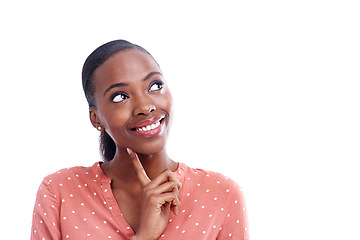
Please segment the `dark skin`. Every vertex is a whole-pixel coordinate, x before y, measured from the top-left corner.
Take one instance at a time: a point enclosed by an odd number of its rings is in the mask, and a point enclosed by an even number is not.
[[[159,67],[151,56],[139,50],[129,49],[118,52],[110,57],[94,71],[94,80],[95,90],[94,95],[96,107],[90,107],[90,120],[95,128],[101,127],[101,131],[106,131],[114,141],[116,145],[115,157],[110,161],[100,164],[104,174],[112,179],[112,191],[125,219],[135,232],[133,239],[158,239],[166,228],[171,210],[177,215],[180,208],[179,192],[181,185],[171,173],[177,170],[178,164],[169,158],[166,152],[166,146],[171,122],[173,103],[172,97]],[[139,129],[144,126],[153,124],[155,130]]]

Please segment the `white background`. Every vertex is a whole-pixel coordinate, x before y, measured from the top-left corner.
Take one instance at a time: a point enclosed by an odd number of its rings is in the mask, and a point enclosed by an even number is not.
[[[359,1],[322,1],[318,0],[286,1],[255,1],[132,1],[128,3],[122,1],[2,1],[0,8],[1,40],[0,49],[0,66],[1,188],[1,235],[11,239],[29,239],[33,206],[37,189],[43,177],[61,168],[79,165],[89,166],[100,159],[98,151],[98,133],[89,122],[87,104],[81,88],[81,68],[86,57],[99,45],[114,39],[125,39],[145,47],[159,61],[175,100],[175,118],[168,150],[172,158],[192,166],[221,172],[237,181],[244,189],[249,215],[251,239],[360,239],[360,126],[360,32]]]

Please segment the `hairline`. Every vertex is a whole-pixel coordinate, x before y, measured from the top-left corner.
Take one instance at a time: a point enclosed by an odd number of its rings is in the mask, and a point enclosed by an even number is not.
[[[115,51],[110,54],[101,62],[96,66],[90,74],[89,77],[88,82],[88,86],[90,83],[92,87],[91,96],[93,105],[92,105],[88,107],[92,107],[96,108],[96,104],[94,96],[95,86],[94,81],[95,83],[94,75],[95,71],[109,59],[118,53],[129,50],[137,50],[144,53],[148,54],[155,62],[159,67],[161,67],[160,66],[153,56],[145,49],[140,46],[136,45],[137,44],[132,44],[132,46],[127,47],[123,49],[118,49],[120,50]]]

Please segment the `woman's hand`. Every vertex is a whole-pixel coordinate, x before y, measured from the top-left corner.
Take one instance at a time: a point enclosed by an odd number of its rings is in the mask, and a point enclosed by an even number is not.
[[[164,171],[151,181],[148,177],[141,163],[136,154],[131,149],[127,149],[131,158],[137,176],[142,187],[142,196],[140,212],[139,225],[136,234],[132,239],[158,239],[165,230],[168,223],[170,213],[172,210],[176,216],[180,209],[180,205],[179,192],[181,188],[181,183],[172,175],[171,171],[167,169]]]

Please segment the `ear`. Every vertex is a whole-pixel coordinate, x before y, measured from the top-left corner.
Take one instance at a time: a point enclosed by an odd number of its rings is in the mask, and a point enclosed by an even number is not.
[[[92,124],[97,130],[99,128],[97,127],[102,127],[102,125],[97,113],[97,109],[93,107],[90,107],[89,110],[89,117]]]

